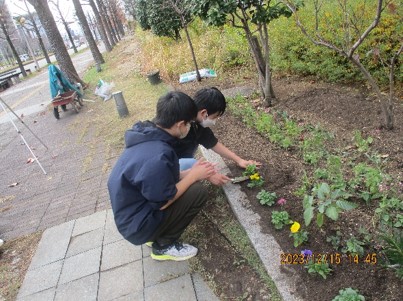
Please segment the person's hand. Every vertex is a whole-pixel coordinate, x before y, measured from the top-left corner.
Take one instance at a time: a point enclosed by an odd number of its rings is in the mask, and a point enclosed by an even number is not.
[[[208,181],[215,185],[220,186],[225,184],[232,179],[230,179],[230,178],[225,175],[218,173],[216,173],[211,176],[207,178]]]
[[[242,159],[237,162],[238,167],[245,168],[249,165],[255,165],[257,167],[261,166],[262,164],[259,162],[252,160],[246,160]]]
[[[193,176],[197,180],[201,180],[209,178],[211,176],[216,173],[215,166],[215,165],[209,162],[204,159],[199,159],[192,167],[189,171],[189,175]]]

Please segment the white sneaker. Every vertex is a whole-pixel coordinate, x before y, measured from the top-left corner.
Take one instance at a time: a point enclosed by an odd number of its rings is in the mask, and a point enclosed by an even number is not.
[[[193,257],[197,254],[198,250],[197,248],[193,246],[188,244],[184,244],[177,242],[176,242],[172,244],[163,249],[159,250],[155,248],[152,249],[151,256],[154,260],[162,261],[169,260],[177,261],[181,261],[189,259]]]

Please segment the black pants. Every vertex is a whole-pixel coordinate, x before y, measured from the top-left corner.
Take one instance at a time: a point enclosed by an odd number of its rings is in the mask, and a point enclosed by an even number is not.
[[[201,210],[207,199],[207,190],[200,182],[196,182],[188,188],[186,192],[165,210],[165,217],[162,223],[153,235],[151,241],[155,242],[153,247],[163,247],[173,243],[178,240],[186,228],[197,214]]]

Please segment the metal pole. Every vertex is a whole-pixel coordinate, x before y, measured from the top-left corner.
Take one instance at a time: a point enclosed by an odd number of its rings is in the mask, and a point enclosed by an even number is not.
[[[6,110],[6,109],[3,104],[3,101],[1,101],[0,104],[2,107],[4,111],[7,115],[10,121],[13,125],[17,132],[20,136],[24,143],[27,147],[37,163],[45,175],[47,174],[45,170],[44,169],[36,156],[33,152],[32,150],[25,139],[20,131],[15,124],[10,116]]]
[[[0,102],[4,104],[9,110],[11,112],[15,115],[18,120],[27,128],[36,139],[48,150],[48,148],[46,144],[33,132],[32,131],[24,122],[8,105],[0,96]]]

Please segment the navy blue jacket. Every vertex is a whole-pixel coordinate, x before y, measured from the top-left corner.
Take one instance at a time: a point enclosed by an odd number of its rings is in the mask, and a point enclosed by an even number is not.
[[[159,209],[175,196],[177,191],[176,184],[179,180],[179,165],[178,158],[172,146],[177,139],[150,122],[139,122],[134,125],[132,129],[127,131],[125,135],[126,148],[116,163],[110,175],[108,182],[108,188],[116,225],[122,236],[134,244],[139,245],[149,240],[164,218],[164,211]]]

